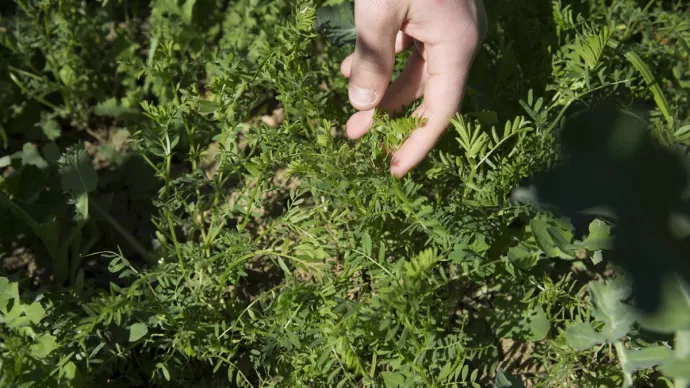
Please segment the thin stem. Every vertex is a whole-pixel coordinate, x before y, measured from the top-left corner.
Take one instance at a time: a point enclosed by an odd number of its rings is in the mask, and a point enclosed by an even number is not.
[[[381,269],[390,276],[394,276],[393,275],[389,270],[384,267],[379,263],[371,257],[363,252],[355,249],[353,251],[361,255],[369,260]]]
[[[627,363],[627,358],[625,352],[625,347],[621,341],[616,341],[614,345],[619,362],[621,366],[624,370],[624,385],[628,387],[632,386],[633,382],[632,378],[630,374],[625,372],[625,366]]]
[[[171,238],[173,242],[180,267],[184,272],[185,268],[184,263],[179,246],[179,243],[177,239],[172,218],[172,215],[169,210],[166,209],[165,213]]]
[[[106,221],[119,233],[123,236],[123,237],[128,243],[146,262],[150,263],[154,262],[151,255],[138,241],[132,234],[128,231],[116,220],[109,214],[99,206],[94,201],[90,201],[90,206]]]
[[[249,203],[245,214],[245,218],[240,228],[240,231],[244,231],[245,228],[248,223],[257,193],[260,186],[259,182],[261,177],[259,177],[259,178],[254,189]]]

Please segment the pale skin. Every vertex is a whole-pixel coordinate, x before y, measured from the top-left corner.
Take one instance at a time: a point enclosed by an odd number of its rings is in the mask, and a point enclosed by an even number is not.
[[[353,107],[359,111],[348,120],[346,134],[353,139],[357,139],[368,133],[376,107],[393,114],[423,96],[423,101],[413,114],[426,119],[425,125],[413,131],[407,140],[396,150],[392,151],[390,170],[391,174],[398,177],[404,176],[427,156],[460,108],[464,93],[469,70],[486,31],[487,20],[482,0],[355,0],[356,47],[354,52],[342,62],[341,69],[344,76],[349,78],[349,99]],[[395,61],[395,56],[414,46],[415,47],[400,76],[389,86]]]

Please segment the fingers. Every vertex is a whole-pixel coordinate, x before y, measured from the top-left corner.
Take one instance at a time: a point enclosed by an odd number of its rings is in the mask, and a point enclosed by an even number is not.
[[[421,56],[418,52],[414,52],[408,60],[401,74],[388,89],[384,97],[381,102],[380,107],[390,114],[400,111],[405,106],[411,103],[421,97],[428,74],[425,69],[425,63]],[[347,123],[346,130],[347,136],[353,139],[358,139],[367,133],[371,126],[374,110],[361,111],[354,114]]]
[[[395,51],[396,55],[408,49],[414,45],[414,39],[409,36],[402,31],[398,31],[396,36],[395,47]]]
[[[346,125],[346,133],[349,138],[354,139],[358,139],[365,135],[370,129],[375,111],[376,110],[372,109],[367,111],[361,111],[357,112],[351,116]]]
[[[482,0],[456,4],[464,9],[457,10],[463,21],[458,29],[452,30],[451,34],[445,34],[441,40],[429,44],[434,38],[422,39],[425,43],[423,56],[425,60],[429,77],[424,87],[424,101],[416,113],[427,121],[423,126],[415,130],[395,153],[392,160],[390,170],[392,175],[402,177],[421,162],[431,150],[450,123],[449,120],[458,113],[463,96],[468,75],[472,62],[486,31],[486,17]],[[440,30],[436,30],[437,37],[442,36]],[[412,32],[410,36],[417,37]]]
[[[395,47],[395,55],[399,54],[413,46],[415,44],[413,39],[408,35],[401,31],[399,31],[396,36]],[[347,78],[351,77],[350,76],[351,67],[354,54],[351,54],[345,58],[341,64],[341,73]]]
[[[398,113],[404,106],[408,105],[422,96],[426,82],[429,76],[426,70],[426,64],[419,52],[415,51],[409,57],[401,74],[389,87],[381,103],[381,107],[389,113]]]
[[[454,49],[447,44],[438,44],[425,47],[428,59],[427,68],[429,76],[424,87],[424,102],[415,113],[426,120],[426,124],[422,127],[416,129],[395,153],[391,165],[391,174],[398,177],[403,176],[416,166],[427,156],[449,124],[449,120],[458,112],[463,95],[468,74],[473,58],[475,48],[469,47],[465,49]]]
[[[350,67],[349,99],[352,105],[359,110],[370,110],[377,106],[383,97],[390,81],[395,61],[395,49],[396,37],[401,28],[405,14],[403,8],[394,0],[361,0],[355,2],[356,46]]]
[[[350,79],[349,98],[353,106],[360,111],[353,115],[347,123],[347,135],[352,138],[359,138],[369,130],[376,105],[389,112],[396,112],[424,94],[424,101],[415,114],[426,120],[425,124],[415,130],[394,154],[390,169],[392,175],[400,177],[406,174],[427,156],[449,124],[449,120],[459,111],[469,70],[486,28],[486,19],[482,0],[450,2],[441,3],[436,7],[429,8],[420,2],[402,12],[404,1],[388,0],[360,0],[355,3],[355,19],[357,26],[357,41],[355,53],[344,60],[341,66],[341,73]],[[410,58],[399,78],[389,87],[396,54],[408,48],[412,44],[416,44],[418,49]],[[408,19],[402,27],[403,17]]]

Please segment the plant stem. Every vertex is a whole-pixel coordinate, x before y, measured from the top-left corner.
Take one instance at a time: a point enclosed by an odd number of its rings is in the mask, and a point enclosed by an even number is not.
[[[614,346],[615,346],[616,353],[620,364],[624,374],[624,386],[629,387],[633,385],[632,376],[628,373],[626,371],[627,358],[625,352],[625,347],[621,341],[616,341]]]
[[[119,232],[132,248],[148,263],[155,263],[150,253],[140,244],[132,234],[128,231],[116,220],[109,214],[95,203],[95,201],[90,201],[89,205],[93,207],[94,210],[118,232]]]
[[[676,358],[685,360],[690,359],[690,330],[680,330],[676,332],[675,345],[675,352]],[[690,386],[690,380],[682,378],[674,378],[674,384],[675,388],[686,388]]]

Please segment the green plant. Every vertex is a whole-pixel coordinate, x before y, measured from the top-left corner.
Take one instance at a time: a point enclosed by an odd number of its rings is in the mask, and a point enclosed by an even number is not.
[[[3,385],[10,386],[18,381],[53,383],[78,383],[77,368],[74,362],[54,351],[58,348],[56,337],[50,334],[50,329],[45,327],[44,322],[46,311],[40,298],[29,303],[20,298],[18,282],[11,282],[8,278],[0,277],[0,323],[2,327],[0,349],[3,355],[3,368],[0,374],[0,381]]]
[[[634,277],[616,245],[625,226],[598,210],[594,215],[537,205],[524,180],[558,172],[577,156],[561,145],[569,124],[585,109],[611,100],[618,107],[634,100],[646,103],[650,114],[643,126],[654,143],[685,155],[688,130],[688,53],[681,42],[690,38],[681,4],[621,2],[507,2],[490,10],[491,27],[471,75],[466,102],[435,150],[411,175],[399,180],[388,175],[388,150],[395,148],[419,122],[407,116],[415,105],[394,118],[378,112],[371,132],[355,143],[344,138],[341,128],[350,113],[346,82],[337,71],[352,42],[351,9],[346,1],[171,0],[86,2],[23,0],[0,18],[3,94],[11,102],[0,110],[8,155],[0,159],[0,255],[7,278],[0,278],[0,379],[5,385],[64,386],[361,386],[604,386],[685,383],[687,329],[681,277],[664,292],[663,303],[674,303],[655,314],[642,313],[626,279]],[[17,328],[14,316],[41,308],[41,316]],[[15,345],[29,340],[47,347],[39,354]],[[59,79],[61,64],[76,69],[68,85]],[[140,211],[150,229],[133,227]],[[19,131],[24,122],[33,120],[38,131]],[[593,193],[596,189],[579,178],[574,182]],[[52,19],[60,21],[55,29],[43,27]],[[535,178],[537,198],[545,191]]]

